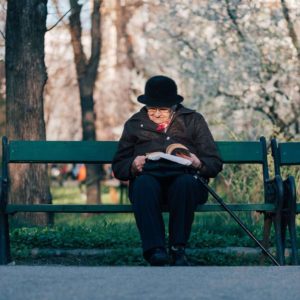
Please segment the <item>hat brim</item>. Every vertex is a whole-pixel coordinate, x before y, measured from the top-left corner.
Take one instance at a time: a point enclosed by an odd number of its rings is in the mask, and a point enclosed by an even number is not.
[[[149,106],[162,107],[170,107],[176,104],[177,104],[181,103],[184,99],[181,95],[177,95],[177,96],[171,99],[159,100],[161,99],[155,99],[148,97],[145,95],[141,95],[137,97],[138,102],[145,104]]]

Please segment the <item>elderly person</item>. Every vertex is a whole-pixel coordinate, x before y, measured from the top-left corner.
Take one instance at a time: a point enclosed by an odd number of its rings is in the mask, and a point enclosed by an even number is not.
[[[177,94],[177,85],[171,78],[164,76],[154,76],[147,81],[144,94],[138,97],[139,102],[145,104],[140,111],[135,114],[126,122],[112,166],[116,178],[130,181],[129,190],[129,197],[132,204],[137,225],[141,238],[144,258],[153,266],[161,266],[169,263],[175,266],[184,266],[189,265],[185,254],[185,250],[190,234],[195,212],[197,205],[205,203],[208,195],[199,180],[199,176],[206,179],[216,176],[222,170],[222,163],[211,133],[202,115],[181,105],[183,97]],[[148,171],[147,165],[151,163],[147,158],[148,153],[159,151],[165,152],[167,147],[175,143],[180,143],[190,150],[190,155],[179,155],[191,161],[190,167],[182,166],[182,172],[166,172],[165,167],[161,172],[162,177]],[[169,257],[166,250],[164,220],[163,222],[161,207],[164,203],[168,206],[169,214],[169,235],[168,239]],[[156,173],[160,174],[159,167]]]

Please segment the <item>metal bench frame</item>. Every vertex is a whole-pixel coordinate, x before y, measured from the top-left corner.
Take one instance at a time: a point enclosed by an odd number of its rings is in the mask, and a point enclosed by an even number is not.
[[[292,264],[297,265],[299,261],[298,258],[297,240],[296,229],[296,214],[300,212],[300,204],[297,204],[296,185],[294,176],[289,175],[283,181],[284,194],[283,199],[283,207],[281,217],[281,237],[283,245],[283,251],[285,250],[286,242],[286,232],[288,227],[289,232],[291,245],[292,255]],[[300,165],[300,142],[290,142],[278,143],[276,139],[272,139],[271,142],[272,153],[274,164],[274,168],[276,176],[281,176],[280,168],[283,166]]]

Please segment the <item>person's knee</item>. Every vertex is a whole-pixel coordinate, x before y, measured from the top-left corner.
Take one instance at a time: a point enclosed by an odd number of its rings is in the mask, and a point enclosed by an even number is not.
[[[169,189],[170,194],[171,201],[185,201],[188,203],[192,203],[196,205],[199,204],[203,204],[207,201],[208,195],[207,191],[206,190],[202,185],[198,179],[197,176],[190,174],[184,174],[179,176],[173,181],[170,191]]]
[[[134,188],[140,188],[144,189],[145,192],[147,190],[160,189],[160,185],[157,179],[154,177],[150,175],[140,175],[135,178],[133,185]]]
[[[147,202],[156,202],[158,198],[159,199],[160,199],[161,193],[161,189],[160,184],[158,180],[152,176],[148,175],[140,175],[139,177],[138,175],[130,185],[129,190],[129,197],[131,202],[138,202],[143,201],[144,203]]]
[[[190,188],[196,187],[194,188],[198,187],[199,181],[198,183],[197,177],[191,174],[183,174],[181,175],[176,177],[173,183],[175,186],[180,187],[192,187]]]

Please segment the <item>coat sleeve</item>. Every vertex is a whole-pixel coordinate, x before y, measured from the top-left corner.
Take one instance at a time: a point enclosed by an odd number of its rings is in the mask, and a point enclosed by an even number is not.
[[[200,175],[211,178],[216,177],[218,173],[222,170],[222,166],[223,164],[219,154],[215,143],[213,137],[203,116],[198,113],[196,119],[195,117],[195,122],[194,126],[195,130],[194,134],[195,140],[195,145],[197,150],[197,154],[198,158],[202,161],[203,165],[200,170]]]
[[[131,131],[128,129],[129,125],[126,121],[122,135],[119,142],[117,151],[113,159],[112,165],[112,169],[114,173],[114,175],[117,179],[126,181],[127,180],[131,179],[133,177],[131,173],[131,166],[134,159],[134,148],[136,140],[136,137],[128,133]]]

